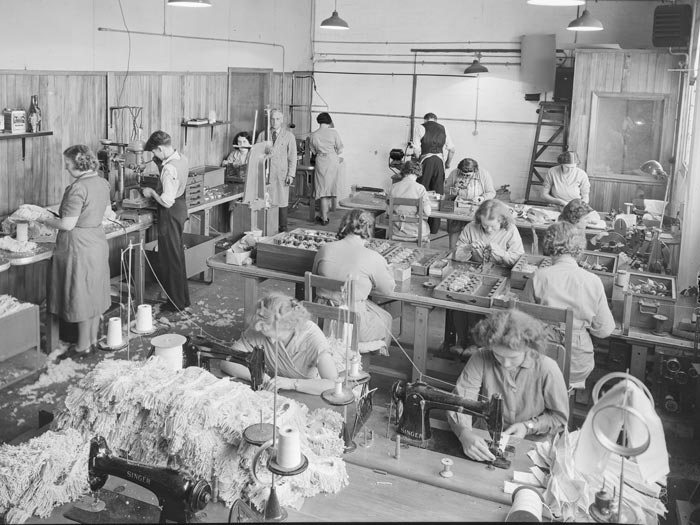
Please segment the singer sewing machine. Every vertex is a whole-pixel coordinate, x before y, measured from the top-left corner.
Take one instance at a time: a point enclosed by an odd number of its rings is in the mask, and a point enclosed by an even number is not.
[[[113,456],[102,435],[91,439],[88,466],[88,480],[90,488],[93,492],[102,488],[110,475],[116,476],[132,482],[153,492],[157,498],[160,506],[159,524],[169,520],[179,523],[191,522],[195,513],[205,508],[210,501],[212,492],[210,484],[205,480],[184,472],[164,467],[148,465]]]
[[[194,366],[210,371],[210,360],[215,359],[237,363],[248,367],[251,379],[251,386],[253,390],[258,390],[262,388],[264,374],[265,362],[264,349],[255,346],[253,352],[243,352],[231,349],[219,344],[199,336],[189,336],[187,341],[183,346],[183,368]]]
[[[485,419],[488,430],[492,437],[492,442],[489,450],[496,458],[492,466],[505,469],[509,468],[511,463],[509,458],[514,450],[512,447],[500,448],[503,428],[503,398],[498,394],[494,394],[488,401],[471,401],[454,394],[432,387],[423,382],[408,383],[402,380],[393,383],[391,391],[392,407],[395,403],[397,411],[398,432],[419,443],[423,448],[431,436],[429,413],[434,409],[453,411],[467,414]]]

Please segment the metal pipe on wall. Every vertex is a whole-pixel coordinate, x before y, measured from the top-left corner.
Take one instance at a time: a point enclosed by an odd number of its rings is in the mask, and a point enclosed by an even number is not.
[[[364,63],[387,64],[400,64],[413,65],[413,61],[385,60],[363,60],[341,59],[317,59],[313,62],[318,63],[330,62],[335,63]],[[419,61],[418,64],[423,65],[456,65],[465,66],[470,65],[466,62],[449,62],[427,61]],[[500,66],[520,66],[520,62],[479,62],[483,65]]]
[[[333,114],[356,116],[376,117],[387,118],[398,118],[411,120],[413,116],[407,115],[386,114],[380,113],[359,112],[343,111],[333,110]],[[482,119],[478,119],[478,123],[507,124],[537,126],[536,122],[515,121],[505,120]],[[476,122],[476,119],[440,117],[440,121],[446,121],[470,123]]]

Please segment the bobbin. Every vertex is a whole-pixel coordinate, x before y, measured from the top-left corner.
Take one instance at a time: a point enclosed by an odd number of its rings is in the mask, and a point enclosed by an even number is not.
[[[442,458],[441,463],[443,467],[443,470],[439,472],[440,476],[447,478],[451,478],[454,474],[451,469],[454,463],[452,459],[448,458]]]

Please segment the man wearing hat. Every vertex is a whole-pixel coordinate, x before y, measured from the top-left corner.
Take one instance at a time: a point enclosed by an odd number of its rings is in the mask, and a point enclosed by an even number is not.
[[[160,178],[156,190],[148,187],[143,189],[143,195],[154,199],[157,203],[158,261],[157,277],[167,296],[167,300],[161,306],[161,310],[179,311],[189,306],[190,302],[187,280],[184,249],[182,237],[185,222],[188,217],[185,195],[188,173],[188,159],[173,148],[171,136],[167,133],[159,130],[151,134],[145,146],[145,151],[151,151],[159,166]]]

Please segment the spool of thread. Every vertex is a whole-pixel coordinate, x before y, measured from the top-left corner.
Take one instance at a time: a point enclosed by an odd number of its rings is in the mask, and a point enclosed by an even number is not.
[[[440,460],[443,467],[443,470],[439,472],[442,477],[449,478],[453,476],[453,473],[451,469],[453,462],[454,461],[449,458],[444,458]]]
[[[113,348],[121,346],[123,343],[122,335],[121,318],[119,317],[110,317],[108,323],[107,339],[106,343],[108,347]]]
[[[335,385],[334,394],[337,398],[343,395],[343,380],[339,377],[336,381]]]
[[[148,332],[153,330],[152,309],[150,304],[142,304],[138,306],[136,314],[136,330],[143,332]]]
[[[395,441],[395,452],[394,456],[397,460],[398,459],[400,458],[401,438],[400,434],[396,434]]]
[[[360,369],[360,360],[353,358],[353,359],[350,363],[350,376],[352,377],[356,377],[359,375]]]
[[[512,506],[505,520],[507,522],[542,522],[542,508],[543,500],[541,494],[533,487],[523,485],[516,488],[512,495]]]
[[[28,242],[28,227],[29,225],[27,221],[18,221],[16,224],[16,240],[19,242]]]
[[[655,326],[652,332],[660,333],[664,333],[664,327],[667,320],[668,322],[668,317],[662,314],[655,314],[652,316],[655,321]]]
[[[625,288],[629,285],[630,277],[629,273],[625,270],[621,270],[617,272],[615,279],[615,284],[618,286]]]
[[[606,516],[610,515],[612,511],[612,506],[613,500],[611,495],[605,490],[602,490],[595,493],[595,506],[602,516]]]
[[[154,354],[164,360],[166,368],[173,370],[177,370],[182,369],[182,363],[183,359],[182,355],[183,349],[182,345],[186,342],[186,338],[179,334],[164,334],[151,339],[151,344],[155,349]]]
[[[297,467],[301,464],[300,435],[297,429],[290,427],[283,427],[280,431],[279,436],[276,463],[283,468],[292,469]]]

